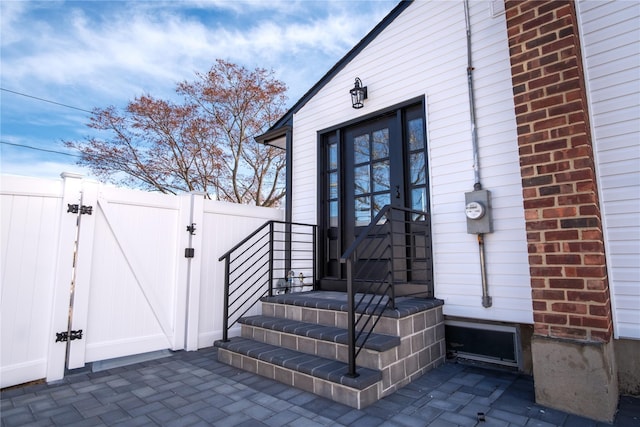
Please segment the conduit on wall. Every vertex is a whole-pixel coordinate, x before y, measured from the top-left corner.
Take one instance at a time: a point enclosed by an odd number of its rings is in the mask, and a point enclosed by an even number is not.
[[[473,81],[473,72],[471,36],[471,28],[470,21],[469,4],[468,0],[464,0],[464,8],[466,29],[467,45],[467,57],[468,61],[467,68],[470,119],[473,154],[474,186],[473,186],[474,192],[482,192],[482,187],[480,177],[479,150],[476,125],[475,104]],[[481,271],[482,293],[482,303],[483,307],[487,308],[492,306],[492,299],[489,295],[486,268],[485,248],[484,239],[484,232],[474,232],[477,236],[479,251]],[[489,205],[485,207],[489,210]]]

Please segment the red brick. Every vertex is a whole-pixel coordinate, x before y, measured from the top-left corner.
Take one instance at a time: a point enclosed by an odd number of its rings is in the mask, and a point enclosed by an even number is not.
[[[516,117],[516,121],[518,125],[524,125],[538,121],[547,118],[547,114],[546,110],[534,110],[525,114],[521,114]]]
[[[561,116],[562,117],[555,117],[544,120],[539,121],[533,124],[533,131],[539,131],[543,129],[547,129],[558,128],[568,123],[565,117]]]
[[[588,327],[603,329],[608,329],[610,326],[610,319],[607,317],[600,318],[592,317],[585,317],[583,320],[583,326]]]
[[[542,313],[542,323],[552,324],[559,325],[563,325],[567,324],[569,318],[565,315],[557,314],[552,314]]]
[[[581,206],[579,209],[579,215],[584,216],[594,216],[599,217],[600,215],[600,211],[597,205],[591,205],[587,206]]]
[[[541,142],[534,145],[534,151],[538,153],[550,151],[556,151],[569,148],[569,141],[563,137],[562,139],[558,139],[547,141]]]
[[[545,301],[535,301],[534,299],[533,304],[533,310],[536,311],[546,311],[547,309],[547,305]]]
[[[529,265],[531,266],[538,265],[542,265],[544,260],[542,255],[529,255],[528,259],[529,261]]]
[[[595,192],[596,190],[596,186],[594,181],[590,181],[584,180],[586,181],[578,182],[576,184],[576,191],[579,192],[587,192],[591,191]]]
[[[549,287],[553,289],[584,289],[585,285],[584,280],[575,278],[549,278]]]
[[[558,300],[565,300],[565,291],[561,290],[538,289],[534,289],[532,292],[532,298],[538,300],[545,300],[549,301]]]
[[[589,290],[606,290],[608,287],[606,280],[602,278],[588,278],[590,279],[586,279],[586,289]]]
[[[572,49],[570,50],[574,54],[570,56],[575,56],[575,47],[573,38],[569,37],[563,37],[544,45],[540,47],[542,56],[543,55],[553,52],[563,52],[566,57],[567,54],[565,49]]]
[[[543,209],[543,218],[562,218],[573,217],[577,214],[577,210],[575,206],[567,206],[563,207],[556,207],[548,209]]]
[[[583,106],[582,102],[578,101],[573,102],[561,104],[562,105],[552,106],[547,110],[550,117],[558,115],[564,115],[577,112],[575,111],[579,111],[584,118]]]
[[[545,258],[548,265],[582,265],[582,259],[580,255],[576,254],[547,254]]]
[[[567,301],[595,302],[603,303],[607,301],[608,297],[605,293],[601,292],[585,291],[567,291]]]
[[[542,131],[538,132],[532,133],[525,135],[524,135],[518,138],[518,141],[519,145],[529,144],[539,142],[548,139],[549,135],[547,131]]]
[[[525,200],[523,204],[525,209],[534,209],[545,208],[550,207],[555,205],[555,201],[553,197],[548,197],[544,198],[539,198],[535,199]]]
[[[604,255],[598,254],[590,255],[592,254],[586,254],[583,256],[584,260],[584,265],[604,265],[606,261]]]
[[[604,317],[609,316],[611,313],[608,305],[595,305],[593,304],[589,306],[589,314],[593,316]]]
[[[557,266],[541,266],[537,267],[533,266],[530,266],[530,275],[538,277],[562,277],[562,268]]]
[[[589,267],[577,267],[577,276],[584,278],[601,278],[606,277],[606,266],[591,266]]]
[[[556,313],[566,313],[583,314],[587,314],[588,310],[587,309],[587,305],[585,304],[566,303],[562,302],[551,303],[551,310]]]
[[[565,182],[575,182],[587,180],[591,180],[594,178],[592,170],[586,169],[571,171],[563,172],[559,172],[554,175],[556,182],[560,183]]]
[[[581,231],[582,237],[581,235],[582,240],[593,241],[603,241],[602,231],[599,229],[595,229],[597,230],[583,230]]]
[[[543,243],[528,243],[528,253],[550,253],[559,252],[561,246],[557,243]]]
[[[590,204],[594,203],[594,199],[595,195],[592,193],[573,193],[573,194],[558,196],[558,203],[560,206],[567,205],[579,205]]]
[[[583,253],[587,252],[592,253],[601,253],[604,249],[604,245],[600,242],[594,242],[592,241],[588,242],[582,241],[577,242],[567,242],[562,246],[566,247],[566,251],[573,252],[578,252]]]
[[[537,232],[527,232],[527,241],[532,242],[541,241],[541,233]]]
[[[552,22],[554,19],[554,13],[548,13],[533,19],[532,19],[522,23],[522,27],[524,31],[531,29],[538,28],[546,23]]]
[[[545,241],[557,241],[574,240],[578,240],[579,234],[577,230],[560,230],[556,231],[548,231],[544,233]]]
[[[537,220],[539,219],[539,215],[537,210],[536,210],[529,209],[525,210],[525,218],[528,222]]]
[[[531,102],[531,109],[535,110],[552,106],[562,105],[565,103],[564,96],[561,94],[555,96],[543,98],[539,100]]]
[[[568,92],[576,89],[580,89],[580,81],[577,79],[571,79],[573,80],[564,81],[554,85],[550,85],[545,88],[546,95],[551,95]]]

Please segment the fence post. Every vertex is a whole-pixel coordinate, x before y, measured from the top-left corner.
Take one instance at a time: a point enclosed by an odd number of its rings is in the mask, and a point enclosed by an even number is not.
[[[180,255],[186,262],[186,276],[183,282],[178,284],[180,292],[185,296],[178,303],[178,313],[182,313],[185,322],[183,347],[188,351],[196,351],[199,347],[199,331],[201,280],[201,276],[203,257],[204,211],[205,193],[195,191],[184,195],[185,204],[181,207],[184,211],[180,217],[185,219],[180,225],[182,235],[186,237],[186,243],[184,247],[180,247]],[[185,248],[193,248],[193,258],[187,258],[183,252]],[[176,342],[176,348],[182,343]]]
[[[88,323],[92,266],[93,262],[93,255],[96,217],[99,209],[98,200],[99,183],[82,180],[81,206],[92,206],[92,215],[82,214],[78,216],[78,224],[76,250],[76,259],[72,287],[72,293],[70,321],[72,330],[84,330],[85,339],[69,341],[68,345],[67,368],[72,369],[80,368],[85,366],[87,337],[88,331]]]
[[[52,310],[51,329],[48,337],[49,343],[46,381],[55,381],[63,378],[65,369],[67,346],[64,342],[55,342],[55,333],[70,330],[69,317],[71,281],[77,230],[77,215],[67,214],[67,205],[81,204],[81,195],[82,175],[69,173],[60,174],[64,181],[60,217],[60,222],[56,256],[56,268],[53,286],[54,290]]]

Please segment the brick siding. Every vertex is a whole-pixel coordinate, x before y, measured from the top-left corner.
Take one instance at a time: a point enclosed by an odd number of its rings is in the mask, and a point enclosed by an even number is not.
[[[609,342],[612,331],[612,317],[605,260],[604,243],[593,153],[575,7],[572,1],[505,1],[507,25],[524,202],[534,314],[534,333],[538,335],[579,340]]]

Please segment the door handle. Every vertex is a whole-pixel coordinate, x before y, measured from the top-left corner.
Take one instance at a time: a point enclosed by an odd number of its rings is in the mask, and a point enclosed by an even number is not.
[[[400,187],[401,186],[397,185],[395,187],[396,192],[396,196],[394,196],[398,199],[400,199],[401,196],[400,191]]]

